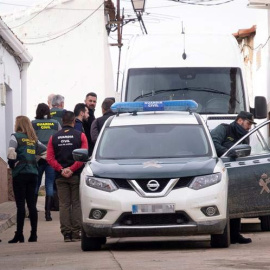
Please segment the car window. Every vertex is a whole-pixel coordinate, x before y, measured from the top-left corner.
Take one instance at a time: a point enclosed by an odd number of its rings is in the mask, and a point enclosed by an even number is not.
[[[269,136],[270,126],[270,122],[266,120],[266,122],[251,130],[248,135],[244,137],[235,144],[232,148],[236,145],[241,144],[247,137],[249,141],[249,145],[251,146],[251,152],[250,156],[254,156],[258,155],[269,154],[270,152],[270,140]]]
[[[181,157],[204,156],[211,155],[211,149],[206,135],[202,126],[198,125],[139,125],[133,126],[110,127],[105,129],[101,138],[97,151],[96,159],[111,159],[162,158]]]
[[[251,151],[251,155],[259,155],[266,154],[270,152],[269,144],[270,142],[268,133],[269,127],[269,123],[260,128],[250,135],[250,141]]]

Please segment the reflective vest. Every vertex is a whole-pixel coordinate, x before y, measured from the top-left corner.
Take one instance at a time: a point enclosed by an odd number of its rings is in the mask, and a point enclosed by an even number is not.
[[[16,139],[18,144],[16,150],[18,163],[17,163],[12,171],[12,176],[15,177],[19,174],[26,174],[26,173],[39,175],[38,174],[37,163],[35,158],[36,150],[37,143],[33,140],[28,139],[27,135],[23,133],[16,133],[11,135],[14,135]]]
[[[72,151],[75,149],[81,148],[81,136],[82,132],[76,130],[72,127],[68,126],[64,126],[61,130],[52,137],[52,143],[54,150],[55,158],[61,166],[65,168],[70,166],[75,162],[72,155]]]
[[[59,124],[57,120],[53,119],[37,119],[32,121],[32,125],[40,142],[44,144],[45,145],[47,145],[49,140],[51,136],[58,132],[58,126]]]
[[[63,111],[65,110],[55,107],[51,109],[50,112],[51,118],[52,118],[56,120],[60,123],[60,124],[62,128],[62,119]]]

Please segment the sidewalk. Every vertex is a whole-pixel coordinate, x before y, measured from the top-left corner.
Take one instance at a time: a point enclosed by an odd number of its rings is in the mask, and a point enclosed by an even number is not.
[[[16,223],[16,205],[14,201],[8,201],[10,202],[1,203],[0,206],[0,233],[1,233],[6,230],[10,227]],[[44,211],[44,208],[45,196],[39,196],[38,198],[37,207],[38,211]]]

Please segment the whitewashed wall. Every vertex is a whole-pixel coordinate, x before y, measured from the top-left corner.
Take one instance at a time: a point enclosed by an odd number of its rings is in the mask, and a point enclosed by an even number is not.
[[[42,12],[33,18],[41,9],[41,7],[17,14],[14,16],[9,16],[3,17],[4,20],[24,43],[31,53],[34,59],[28,70],[28,109],[27,113],[30,118],[34,118],[37,105],[41,102],[47,102],[47,96],[52,93],[65,95],[65,109],[73,110],[76,103],[84,102],[85,96],[90,91],[96,92],[98,96],[98,102],[96,116],[101,116],[100,106],[104,97],[114,95],[114,86],[111,61],[110,56],[105,23],[103,0],[66,0],[64,1],[56,1],[56,5]],[[69,27],[73,26],[84,19],[87,20],[75,29],[60,37],[48,42],[34,45],[27,44],[40,42],[55,38],[60,34],[66,32]],[[23,24],[20,28],[11,28],[21,24]],[[99,6],[99,10],[95,11]]]
[[[270,102],[270,92],[269,71],[270,65],[269,52],[270,48],[269,41],[265,44],[270,34],[269,11],[264,9],[259,10],[257,9],[257,20],[256,26],[257,24],[256,34],[254,40],[254,49],[252,69],[253,77],[253,96],[264,95],[267,99],[269,108],[268,111],[270,111],[269,100]],[[263,48],[259,45],[264,45]]]
[[[6,98],[6,105],[0,105],[0,157],[5,160],[7,156],[7,148],[10,135],[14,130],[15,117],[21,114],[21,92],[20,71],[18,66],[13,56],[8,53],[4,47],[0,44],[0,84],[4,83],[9,86],[5,89],[7,89]]]

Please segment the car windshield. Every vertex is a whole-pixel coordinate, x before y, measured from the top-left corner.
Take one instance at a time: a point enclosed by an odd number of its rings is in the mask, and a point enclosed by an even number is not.
[[[198,125],[174,125],[164,124],[162,125],[142,125],[132,126],[110,127],[105,129],[101,138],[97,151],[96,158],[99,159],[135,159],[166,158],[189,157],[199,157],[212,155],[211,149],[206,135],[202,126]]]
[[[245,109],[245,104],[244,93],[241,70],[238,68],[210,68],[203,67],[199,68],[139,68],[129,69],[128,74],[128,78],[126,88],[126,101],[143,101],[150,100],[154,101],[161,100],[186,100],[191,99],[196,101],[199,104],[197,112],[201,114],[236,114]]]

